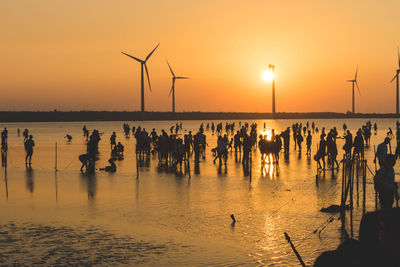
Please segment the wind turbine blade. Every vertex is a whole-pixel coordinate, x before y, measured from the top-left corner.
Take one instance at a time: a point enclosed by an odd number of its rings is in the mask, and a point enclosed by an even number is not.
[[[397,77],[399,73],[398,72],[390,82],[393,82]]]
[[[354,82],[354,80],[347,80],[347,82]]]
[[[188,77],[176,77],[176,79],[191,79]]]
[[[146,63],[145,65],[144,63],[146,74],[148,81],[150,91],[151,91],[151,87],[149,75],[147,67]]]
[[[121,53],[139,62],[142,62],[142,60],[141,60],[126,53],[122,52]]]
[[[169,93],[169,95],[170,97],[174,88],[174,80],[171,88],[171,89]]]
[[[398,64],[400,70],[400,58],[399,47],[397,47],[398,52],[397,50],[398,54]]]
[[[167,59],[166,61],[173,77],[175,77],[175,75]]]
[[[357,81],[355,81],[356,86],[361,97],[361,94]]]
[[[145,60],[146,62],[158,47],[160,44],[160,42],[149,54],[146,58]]]
[[[358,69],[358,65],[356,71],[355,75],[355,79],[353,80],[357,80]]]

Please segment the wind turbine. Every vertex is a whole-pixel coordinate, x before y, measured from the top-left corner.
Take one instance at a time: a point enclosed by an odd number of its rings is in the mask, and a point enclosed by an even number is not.
[[[189,79],[189,77],[185,77],[175,76],[175,75],[170,65],[167,60],[167,63],[172,75],[172,87],[169,94],[170,97],[172,92],[172,111],[174,114],[175,110],[175,80],[180,79]]]
[[[396,80],[396,114],[399,114],[399,81],[400,65],[400,57],[399,48],[397,48],[398,56],[398,69],[396,70],[396,74],[392,80],[390,81],[393,82],[395,78]]]
[[[121,53],[141,63],[141,112],[143,112],[145,111],[144,102],[144,69],[145,69],[148,82],[150,91],[151,93],[151,87],[149,75],[146,63],[157,48],[160,44],[160,42],[147,56],[144,60],[139,59],[130,55],[126,53],[122,52]]]
[[[355,113],[355,97],[354,90],[355,86],[353,85],[356,85],[359,93],[361,95],[359,87],[357,81],[358,65],[356,70],[355,77],[353,80],[347,80],[347,82],[352,82],[352,113]]]

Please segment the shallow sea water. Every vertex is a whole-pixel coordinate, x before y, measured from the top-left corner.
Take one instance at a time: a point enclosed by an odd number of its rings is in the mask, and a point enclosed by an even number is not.
[[[212,163],[211,148],[216,147],[216,136],[206,130],[208,146],[205,160],[201,159],[199,175],[194,173],[194,162],[191,158],[191,178],[188,173],[178,174],[158,167],[157,157],[152,157],[148,165],[140,166],[138,179],[133,137],[126,139],[123,135],[122,122],[64,122],[60,123],[14,123],[0,124],[1,129],[6,126],[9,131],[9,148],[7,168],[2,168],[0,174],[0,265],[16,265],[104,265],[247,266],[297,266],[298,262],[283,234],[287,231],[306,264],[311,265],[321,251],[336,248],[340,241],[341,225],[338,215],[322,213],[318,210],[333,204],[340,204],[341,184],[341,171],[327,171],[320,174],[316,185],[316,162],[306,157],[304,141],[302,155],[295,151],[292,138],[290,158],[285,160],[282,154],[279,166],[261,164],[259,150],[254,150],[251,177],[243,172],[242,166],[233,153],[229,152],[228,165],[220,167]],[[100,159],[96,164],[97,168],[106,166],[110,151],[109,138],[113,130],[117,132],[117,140],[125,144],[125,159],[117,162],[118,171],[113,174],[98,171],[93,177],[79,173],[80,163],[77,157],[85,151],[85,140],[82,134],[82,128],[85,123],[89,130],[96,129],[103,133],[99,146]],[[395,129],[396,120],[390,119],[371,120],[378,124],[378,134],[372,136],[371,145],[365,154],[369,167],[374,170],[373,149],[386,135],[388,127]],[[366,122],[362,119],[336,120],[313,120],[319,129],[337,126],[339,135],[343,135],[342,126],[344,121],[353,133]],[[27,127],[33,136],[36,144],[31,171],[25,168],[22,130]],[[273,129],[278,132],[293,124],[295,120],[256,120],[259,133],[263,131],[263,122],[267,125],[266,131]],[[132,126],[140,126],[150,132],[152,128],[168,130],[176,121],[151,121],[145,122],[127,122]],[[371,174],[367,173],[367,188],[366,211],[375,211],[374,193]],[[358,236],[358,227],[362,212],[362,193],[358,202],[355,198],[353,229],[354,238]],[[202,121],[183,121],[183,130],[196,132]],[[331,217],[336,219],[319,233],[311,233]],[[319,134],[314,134],[312,150],[315,154]],[[343,153],[343,140],[338,139],[339,160]],[[58,146],[57,172],[55,172],[55,142]],[[64,138],[67,132],[74,137],[69,144]],[[234,226],[229,214],[234,214],[238,221]],[[347,215],[346,230],[350,233],[350,221]],[[17,128],[21,128],[21,136],[17,137]],[[297,120],[305,125],[306,120]],[[396,173],[400,166],[395,166]]]

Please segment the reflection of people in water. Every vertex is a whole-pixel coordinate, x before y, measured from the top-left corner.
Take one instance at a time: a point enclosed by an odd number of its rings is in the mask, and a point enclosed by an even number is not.
[[[88,200],[94,200],[97,190],[97,179],[95,175],[96,174],[87,174],[81,173],[81,180],[86,189],[88,196]]]
[[[112,172],[116,172],[117,167],[116,166],[113,159],[109,159],[108,161],[110,164],[110,165],[103,168],[100,168],[101,171]]]
[[[28,158],[29,160],[29,166],[31,163],[31,161],[33,153],[33,148],[35,145],[34,140],[33,142],[33,137],[31,134],[27,140],[26,140],[24,144],[26,152],[26,164],[28,164]]]
[[[26,165],[26,186],[28,190],[32,193],[33,193],[34,189],[34,183],[33,174],[33,170],[31,166],[32,165]]]

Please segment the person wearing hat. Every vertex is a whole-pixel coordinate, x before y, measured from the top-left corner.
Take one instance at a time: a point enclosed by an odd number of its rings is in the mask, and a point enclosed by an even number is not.
[[[388,137],[386,137],[382,143],[381,143],[377,146],[377,150],[375,154],[374,163],[376,163],[376,159],[378,159],[379,167],[382,168],[385,164],[388,154],[388,151],[387,144],[391,143],[390,142],[390,138]]]

